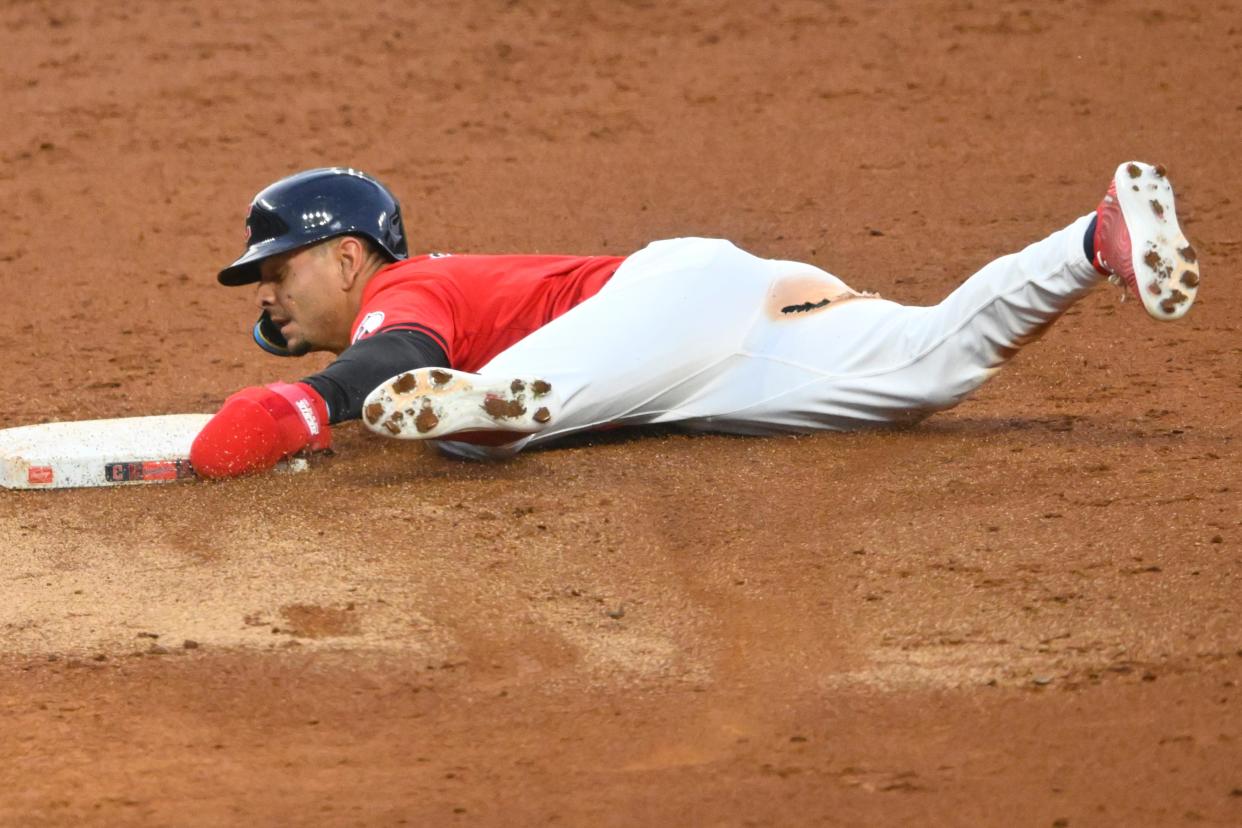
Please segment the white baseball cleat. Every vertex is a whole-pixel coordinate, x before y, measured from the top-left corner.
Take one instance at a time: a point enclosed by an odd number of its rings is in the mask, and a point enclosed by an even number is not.
[[[422,368],[400,374],[383,383],[368,395],[363,406],[363,420],[369,429],[383,436],[405,439],[441,439],[488,444],[506,443],[542,430],[552,422],[559,412],[559,404],[548,381],[536,378],[496,378],[443,368]]]
[[[1097,209],[1097,221],[1094,243],[1096,269],[1140,299],[1149,314],[1159,320],[1176,320],[1188,311],[1195,298],[1199,284],[1199,267],[1195,250],[1180,230],[1175,210],[1173,191],[1163,166],[1128,161],[1118,167],[1107,193]]]

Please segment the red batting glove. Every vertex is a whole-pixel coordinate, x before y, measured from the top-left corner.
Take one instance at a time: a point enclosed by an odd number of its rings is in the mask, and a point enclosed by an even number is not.
[[[194,440],[191,449],[191,462],[198,475],[207,478],[222,478],[269,470],[281,459],[304,449],[323,450],[330,447],[331,439],[326,402],[314,389],[305,384],[274,383],[261,387],[248,387],[230,396]]]

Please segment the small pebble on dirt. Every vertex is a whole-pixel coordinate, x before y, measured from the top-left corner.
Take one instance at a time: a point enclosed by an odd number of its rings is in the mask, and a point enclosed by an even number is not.
[[[625,614],[625,610],[623,606],[619,606],[615,609],[607,612],[608,617],[615,619],[621,619]]]
[[[168,648],[157,644],[152,644],[147,652],[152,655],[165,655],[169,653]]]
[[[1037,676],[1032,679],[1032,683],[1038,686],[1045,686],[1051,684],[1054,679],[1050,676]]]
[[[183,648],[187,650],[197,649],[200,646],[198,642],[194,640],[186,639],[183,643]]]

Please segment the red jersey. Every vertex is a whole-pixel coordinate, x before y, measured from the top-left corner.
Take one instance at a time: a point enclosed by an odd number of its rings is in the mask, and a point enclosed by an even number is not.
[[[415,330],[428,334],[443,348],[451,368],[474,372],[513,344],[595,294],[607,283],[625,257],[605,256],[501,255],[455,255],[431,254],[396,262],[380,270],[364,289],[361,309],[354,323],[351,343],[387,330]]]

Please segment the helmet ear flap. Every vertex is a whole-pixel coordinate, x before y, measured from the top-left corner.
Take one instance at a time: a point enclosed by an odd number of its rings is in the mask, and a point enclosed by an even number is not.
[[[253,337],[255,342],[265,351],[276,356],[289,357],[296,355],[289,349],[287,341],[273,321],[267,311],[263,311],[253,328]]]

